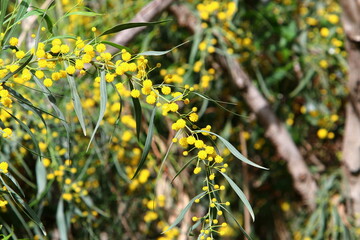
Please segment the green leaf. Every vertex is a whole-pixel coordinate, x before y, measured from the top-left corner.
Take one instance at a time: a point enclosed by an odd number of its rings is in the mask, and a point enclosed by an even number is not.
[[[120,45],[112,42],[103,40],[102,42],[101,40],[101,43],[109,45],[120,50],[125,49],[127,52],[132,53],[132,50],[129,48],[125,46]]]
[[[154,107],[154,108],[151,115],[149,125],[148,132],[143,150],[139,164],[132,179],[134,179],[138,174],[142,168],[144,164],[148,154],[150,150],[152,140],[154,129],[154,120],[156,112],[156,107]]]
[[[18,122],[23,129],[29,134],[34,144],[36,151],[36,152],[39,158],[41,156],[41,152],[37,141],[36,138],[32,132],[29,127],[20,120],[17,118],[12,114],[5,109],[2,110],[6,111],[14,120]]]
[[[44,19],[45,19],[47,26],[47,30],[52,34],[53,34],[52,30],[53,26],[53,24],[50,17],[46,14],[46,10],[40,9],[34,9],[28,12],[20,18],[17,22],[19,22],[31,16],[40,16]]]
[[[219,171],[229,183],[232,188],[233,189],[244,204],[245,206],[248,210],[253,220],[254,222],[255,220],[255,218],[253,210],[245,195],[232,179],[225,174],[220,171]]]
[[[211,132],[204,130],[197,130],[193,132],[200,133],[198,132],[202,133],[200,132],[206,133],[217,136],[229,150],[235,157],[244,162],[250,165],[261,169],[268,170],[270,169],[261,166],[249,160],[238,151],[232,144],[222,137],[212,132]]]
[[[294,90],[290,92],[289,96],[292,97],[294,97],[298,95],[310,81],[312,78],[315,72],[315,70],[314,69],[310,69],[306,74],[304,78],[302,79],[301,80],[299,84]]]
[[[73,15],[86,16],[91,17],[95,16],[99,16],[104,15],[99,13],[94,12],[78,11],[75,12],[70,12],[64,15],[64,17],[67,17]]]
[[[47,113],[46,111],[42,110],[41,109],[34,106],[29,100],[24,97],[19,93],[5,85],[4,88],[10,92],[11,96],[17,99],[19,104],[25,109],[33,112],[39,117],[46,127],[47,127],[47,124],[42,115],[41,112]],[[51,115],[50,113],[49,115]]]
[[[68,74],[67,75],[67,80],[68,80],[71,91],[72,100],[73,100],[74,109],[79,121],[84,134],[86,137],[86,130],[82,107],[80,98],[76,88],[76,83],[74,77]],[[65,68],[67,68],[68,64],[67,63],[63,63],[65,64]]]
[[[107,87],[105,77],[105,70],[102,69],[100,73],[100,111],[97,123],[94,129],[90,140],[86,151],[88,151],[89,148],[93,139],[95,136],[97,129],[98,129],[103,118],[106,110],[107,100],[108,100],[107,93]]]
[[[9,1],[7,0],[2,0],[0,3],[1,7],[0,20],[0,32],[3,32],[2,29],[4,21],[4,20],[6,13]]]
[[[1,45],[3,45],[7,44],[9,40],[14,34],[15,29],[19,26],[17,23],[20,18],[24,15],[25,15],[29,7],[31,0],[24,0],[20,2],[20,5],[15,17],[14,23],[9,32],[8,32],[3,40],[3,43],[5,43]]]
[[[110,217],[109,214],[108,214],[104,211],[100,209],[95,205],[90,197],[91,196],[81,196],[81,198],[86,205],[91,209],[96,211],[105,217]]]
[[[266,84],[266,83],[260,71],[258,66],[256,66],[255,69],[256,76],[259,82],[260,87],[263,93],[268,100],[273,101],[274,101],[274,97],[270,90]]]
[[[60,239],[63,240],[67,240],[67,227],[64,211],[64,204],[63,199],[61,196],[60,198],[57,209],[56,216],[56,220],[60,235]]]
[[[142,111],[140,103],[138,98],[133,98],[132,96],[132,99],[134,107],[134,112],[136,123],[136,128],[137,138],[139,141],[140,137],[141,125],[142,115]],[[129,83],[131,91],[132,90],[134,89],[133,85],[130,79]]]
[[[31,71],[33,75],[33,78],[35,82],[42,90],[44,94],[47,98],[49,100],[50,104],[55,111],[57,115],[57,117],[61,122],[65,129],[67,134],[67,139],[68,145],[70,148],[70,129],[68,123],[67,123],[64,115],[57,105],[56,104],[56,100],[54,96],[52,94],[49,89],[45,87],[41,81],[35,76],[34,71]]]
[[[127,29],[139,27],[143,27],[156,25],[162,23],[170,21],[168,20],[163,20],[165,21],[147,22],[127,23],[118,25],[111,28],[107,30],[101,34],[100,33],[99,37],[102,36],[110,34],[119,32]]]
[[[10,195],[16,204],[18,204],[23,207],[21,208],[20,208],[25,214],[27,216],[38,225],[38,226],[46,237],[46,232],[44,227],[40,219],[37,215],[22,198],[8,185],[6,183],[0,175],[0,180],[7,189],[8,190]]]
[[[183,45],[188,43],[190,41],[186,41],[186,42],[180,44],[169,50],[165,51],[146,51],[138,54],[138,55],[147,56],[159,56],[164,55]]]
[[[36,171],[37,192],[37,198],[39,198],[45,190],[46,189],[47,179],[47,175],[45,167],[42,163],[40,159],[38,159],[36,163],[35,171]]]
[[[221,205],[219,205],[221,208],[225,210],[225,213],[226,211],[228,215],[235,221],[237,225],[245,236],[246,236],[248,240],[252,240],[252,239],[246,232],[242,227],[240,224],[230,211],[223,206]]]
[[[241,115],[229,110],[221,105],[221,104],[236,105],[238,105],[233,103],[227,102],[219,101],[208,97],[200,93],[194,91],[191,93],[195,93],[194,94],[199,96],[204,99],[212,102],[216,104],[217,106],[230,113],[233,115],[238,116],[243,118],[246,116],[242,115]],[[206,108],[205,109],[206,111]]]
[[[192,233],[199,225],[200,227],[200,225],[203,221],[203,219],[202,219],[198,221],[197,221],[194,225],[189,228],[188,233],[189,236],[194,236],[194,234]]]
[[[169,226],[169,228],[165,229],[167,230],[161,233],[163,234],[167,232],[173,228],[181,222],[185,216],[185,215],[189,210],[196,199],[200,198],[207,193],[203,192],[202,192],[189,201],[189,202],[186,206],[180,213],[171,226]]]
[[[173,182],[180,173],[185,169],[186,169],[186,167],[190,165],[193,160],[197,159],[197,157],[194,157],[188,161],[176,174],[173,178],[171,182],[172,185]]]
[[[25,62],[20,65],[20,66],[16,71],[8,73],[4,78],[0,80],[0,84],[5,82],[10,78],[21,71],[21,70],[27,66],[32,59],[33,55],[30,55],[30,56]]]
[[[8,172],[8,173],[5,174],[5,175],[17,188],[20,192],[23,198],[24,196],[25,198],[25,195],[22,189],[16,179]]]

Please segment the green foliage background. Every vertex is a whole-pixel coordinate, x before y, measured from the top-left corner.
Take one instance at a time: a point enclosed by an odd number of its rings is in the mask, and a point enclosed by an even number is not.
[[[213,1],[178,1],[187,6],[198,21],[201,31],[195,34],[185,27],[179,25],[171,11],[166,11],[159,16],[158,20],[169,20],[150,25],[125,48],[134,55],[143,52],[148,60],[147,77],[160,86],[164,82],[173,88],[185,92],[193,86],[194,91],[189,91],[189,104],[179,103],[180,110],[188,112],[194,107],[198,108],[200,135],[210,130],[217,133],[216,145],[229,167],[216,177],[217,183],[227,188],[215,197],[229,203],[229,213],[215,228],[213,239],[238,239],[244,236],[237,224],[244,225],[244,206],[256,215],[249,234],[254,239],[278,239],[282,233],[293,239],[354,239],[359,230],[353,227],[352,220],[344,212],[344,199],[341,187],[341,148],[344,120],[344,103],[348,91],[345,86],[347,69],[343,30],[339,19],[341,10],[337,2],[328,0],[316,1],[247,1],[243,0]],[[62,239],[100,239],[101,234],[113,239],[178,239],[181,233],[194,224],[191,220],[192,216],[219,215],[210,209],[211,199],[197,203],[196,199],[202,198],[203,179],[209,177],[210,172],[193,173],[196,163],[173,138],[181,139],[171,126],[180,116],[172,115],[165,117],[144,99],[131,98],[130,91],[105,82],[105,73],[100,68],[75,78],[68,76],[47,89],[36,76],[27,84],[14,84],[12,115],[8,115],[8,110],[1,105],[0,128],[13,128],[12,138],[0,138],[0,161],[8,162],[10,175],[0,173],[3,189],[0,199],[10,202],[0,209],[1,234],[12,238],[49,239],[57,234]],[[100,39],[108,42],[124,24],[114,30],[113,27],[130,21],[148,1],[84,1],[77,4],[68,0],[56,1],[47,9],[40,8],[44,1],[34,1],[30,2],[35,9],[26,16],[27,6],[11,1],[2,1],[2,59],[1,69],[16,59],[8,42],[11,37],[23,38],[19,50],[30,49],[31,44],[49,41],[59,37],[64,43],[73,44],[77,38],[98,40],[106,30],[113,29],[112,35],[107,35]],[[267,99],[276,115],[285,123],[292,137],[307,160],[312,173],[319,183],[318,200],[314,212],[305,210],[301,199],[295,191],[284,161],[278,157],[274,147],[265,137],[264,130],[251,113],[223,67],[219,63],[217,55],[235,57],[249,74],[253,82]],[[236,158],[247,161],[238,151],[242,145],[252,163],[271,169],[267,171],[250,167],[245,169],[250,178],[244,182],[244,166]],[[250,188],[250,206],[241,191],[245,185]],[[205,235],[195,223],[194,238]],[[24,23],[36,15],[37,19],[29,29]],[[16,76],[2,77],[1,83]],[[28,52],[22,63],[33,53]],[[95,82],[97,75],[102,80]],[[11,188],[12,195],[6,193]],[[171,230],[163,233],[170,226]]]

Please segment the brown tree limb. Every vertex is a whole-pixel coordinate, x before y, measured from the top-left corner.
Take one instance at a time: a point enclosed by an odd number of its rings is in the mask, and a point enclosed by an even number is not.
[[[303,158],[283,123],[279,121],[268,103],[259,91],[253,84],[238,62],[233,56],[226,59],[222,58],[221,63],[228,71],[234,84],[242,91],[245,100],[251,109],[256,115],[261,125],[265,127],[267,136],[275,146],[279,154],[287,163],[288,170],[293,179],[295,188],[301,196],[310,209],[315,209],[316,200],[317,183],[311,174]],[[157,15],[166,9],[172,3],[176,0],[154,0],[146,6],[134,17],[133,22],[142,20],[151,21]],[[184,4],[170,7],[171,12],[179,19],[181,25],[188,27],[191,31],[195,32],[200,24],[189,21],[196,19],[190,11]],[[119,33],[111,40],[119,44],[125,45],[136,35],[142,31],[142,28],[136,28],[129,31],[124,31]]]
[[[345,174],[345,192],[348,196],[347,209],[350,214],[356,217],[356,222],[357,226],[360,226],[360,2],[355,0],[342,0],[341,3],[343,10],[342,20],[346,36],[346,49],[348,53],[349,74],[348,78],[349,100],[346,105],[346,113],[345,128],[343,146],[343,167]]]
[[[177,0],[153,0],[139,11],[135,16],[130,22],[149,22],[153,20],[157,15],[161,13],[168,8],[171,4],[175,2]],[[115,35],[110,41],[122,45],[127,45],[130,41],[134,39],[136,35],[143,31],[146,27],[136,27],[138,28],[133,28],[122,31]],[[110,52],[114,53],[115,52],[119,50],[112,48],[111,47]]]
[[[295,188],[299,192],[307,206],[311,209],[315,209],[317,185],[315,180],[308,168],[299,150],[292,139],[285,126],[275,115],[267,101],[251,81],[248,75],[243,69],[234,57],[224,57],[219,55],[219,62],[229,73],[232,81],[242,93],[242,95],[248,105],[255,114],[259,122],[266,130],[266,136],[275,146],[279,155],[287,162],[287,167],[293,179]],[[179,6],[171,6],[170,9],[173,14],[179,19],[179,25],[186,27],[193,32],[197,31],[199,25],[193,15],[187,7],[183,5]]]

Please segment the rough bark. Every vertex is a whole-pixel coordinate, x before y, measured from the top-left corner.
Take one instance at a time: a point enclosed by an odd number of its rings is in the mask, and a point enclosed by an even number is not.
[[[130,22],[149,22],[153,20],[157,15],[161,13],[168,8],[171,4],[175,2],[177,0],[153,0],[139,11],[135,16]],[[121,45],[126,45],[138,34],[146,28],[144,27],[136,27],[138,28],[133,28],[125,30],[120,32],[111,39],[111,42],[114,42]],[[115,52],[119,50],[112,48],[111,47],[110,52],[114,53]]]
[[[299,192],[303,199],[310,209],[315,209],[317,185],[315,180],[309,170],[300,152],[287,130],[284,124],[276,117],[269,104],[260,92],[251,81],[248,75],[244,71],[235,58],[229,57],[223,65],[227,68],[235,85],[242,91],[242,95],[249,107],[256,115],[259,122],[266,130],[266,136],[273,144],[275,146],[278,153],[287,163],[288,170],[292,177],[295,189]]]
[[[293,179],[295,188],[302,197],[304,201],[310,209],[314,209],[316,204],[316,197],[317,185],[315,180],[309,170],[299,150],[292,139],[285,126],[275,115],[267,101],[251,81],[247,73],[242,68],[238,62],[234,57],[225,58],[221,56],[218,56],[220,64],[227,70],[231,77],[232,81],[242,93],[242,95],[250,108],[256,115],[259,122],[266,130],[266,136],[275,146],[279,155],[287,162],[287,167]],[[199,28],[195,18],[186,6],[182,5],[178,6],[172,6],[170,8],[171,12],[177,17],[180,26],[189,28],[192,32],[196,32]]]
[[[356,224],[360,227],[360,1],[356,0],[342,0],[341,3],[343,10],[342,20],[346,36],[346,49],[348,53],[349,74],[348,78],[349,100],[346,105],[346,115],[343,148],[343,167],[345,175],[345,192],[349,200],[347,206],[349,214],[356,217]]]
[[[266,135],[272,142],[275,146],[279,154],[287,163],[288,170],[293,179],[295,188],[302,197],[304,201],[310,209],[315,209],[317,185],[315,180],[311,174],[303,158],[288,132],[283,123],[279,121],[266,100],[255,86],[254,86],[249,77],[243,70],[238,62],[235,58],[229,58],[222,62],[223,66],[227,69],[233,82],[242,92],[245,100],[251,109],[256,115],[259,121],[266,130]],[[151,21],[157,15],[169,7],[175,0],[154,0],[142,9],[134,18],[131,22],[142,21]],[[176,16],[179,21],[179,25],[188,28],[194,33],[198,28],[199,24],[195,22],[196,18],[185,5],[178,5],[170,7],[170,11]],[[139,33],[144,29],[142,28],[136,28],[121,32],[111,40],[119,44],[125,45]]]

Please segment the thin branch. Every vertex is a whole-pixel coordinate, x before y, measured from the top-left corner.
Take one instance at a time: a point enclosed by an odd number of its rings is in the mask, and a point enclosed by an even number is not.
[[[249,76],[243,69],[236,59],[232,56],[228,57],[217,55],[219,62],[228,72],[234,85],[242,92],[242,95],[250,108],[255,114],[259,122],[266,130],[266,136],[275,146],[279,155],[288,163],[287,167],[293,179],[295,188],[299,192],[307,206],[311,209],[315,209],[317,185],[315,180],[308,168],[305,161],[283,123],[279,120],[272,110],[269,104],[260,92],[251,81]],[[200,30],[198,21],[184,4],[179,6],[171,6],[170,11],[176,16],[179,21],[179,25],[186,27],[193,33]]]
[[[255,114],[260,123],[265,127],[267,136],[275,146],[279,154],[287,163],[288,170],[293,179],[295,188],[302,197],[304,201],[310,209],[314,209],[316,204],[316,197],[317,185],[315,180],[311,174],[303,158],[283,123],[279,121],[266,100],[255,86],[254,86],[246,72],[242,68],[238,62],[234,57],[225,58],[219,55],[219,62],[229,73],[233,82],[243,94],[245,100],[251,109]],[[154,0],[142,9],[134,18],[131,22],[142,21],[150,21],[172,4],[176,0]],[[196,18],[185,5],[178,5],[176,6],[171,6],[170,10],[176,17],[180,21],[180,25],[185,26],[194,33],[199,29],[199,24],[195,22]],[[144,29],[142,27],[121,32],[111,41],[124,45],[128,43],[139,33]]]

